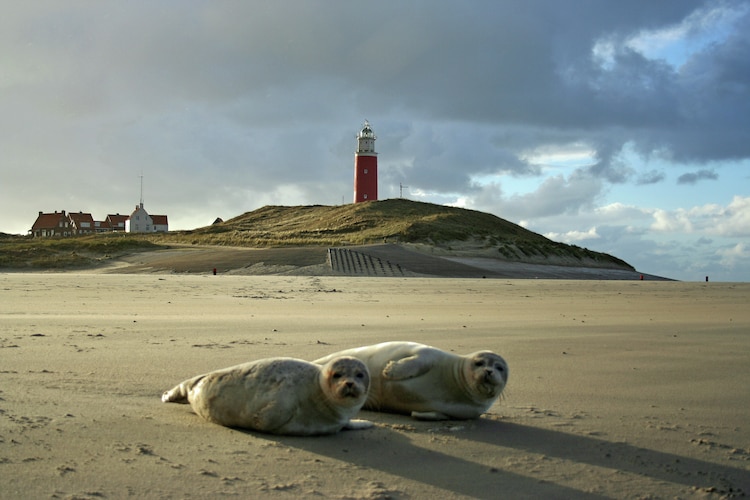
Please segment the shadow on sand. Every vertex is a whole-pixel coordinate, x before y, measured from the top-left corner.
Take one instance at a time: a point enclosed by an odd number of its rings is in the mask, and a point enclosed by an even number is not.
[[[405,419],[415,430],[404,432],[381,426],[367,431],[349,431],[321,438],[280,437],[276,439],[291,447],[365,468],[372,469],[463,495],[479,498],[529,498],[608,498],[557,483],[529,464],[529,475],[523,475],[451,455],[449,445],[443,451],[440,444],[428,448],[418,445],[410,437],[411,433],[435,435],[434,423],[415,422]],[[442,433],[452,438],[475,442],[477,457],[489,452],[494,457],[509,456],[513,450],[535,455],[527,458],[532,461],[550,458],[582,465],[583,474],[592,474],[588,484],[603,486],[610,472],[598,472],[591,467],[627,473],[654,481],[682,485],[687,489],[696,488],[722,493],[726,496],[744,496],[750,487],[750,474],[743,470],[697,459],[600,439],[502,421],[495,421],[482,418],[464,427],[461,422],[453,422],[462,430],[450,433],[444,426]],[[628,476],[621,476],[619,480],[626,481]]]

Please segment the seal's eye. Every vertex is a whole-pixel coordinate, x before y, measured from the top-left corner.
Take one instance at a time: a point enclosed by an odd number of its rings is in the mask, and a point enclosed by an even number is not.
[[[333,380],[334,379],[338,379],[342,377],[342,374],[338,372],[334,372],[332,375]]]
[[[480,360],[474,362],[474,366],[479,367],[484,366],[484,361]]]
[[[356,379],[357,378],[361,379],[364,378],[364,373],[360,372],[359,371],[356,375]]]

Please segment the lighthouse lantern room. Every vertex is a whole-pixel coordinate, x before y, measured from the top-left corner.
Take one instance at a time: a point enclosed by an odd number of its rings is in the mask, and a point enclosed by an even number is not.
[[[357,149],[355,153],[354,194],[354,202],[375,201],[378,199],[377,183],[377,154],[374,148],[374,144],[376,137],[371,128],[369,122],[365,120],[363,127],[357,135]]]

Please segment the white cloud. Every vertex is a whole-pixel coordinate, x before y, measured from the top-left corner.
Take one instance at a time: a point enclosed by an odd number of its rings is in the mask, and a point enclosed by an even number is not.
[[[597,232],[597,227],[593,227],[584,232],[575,230],[562,233],[553,232],[544,234],[544,236],[555,241],[558,241],[570,244],[585,241],[598,239],[601,237]]]
[[[724,248],[717,250],[717,254],[721,257],[721,264],[731,269],[750,266],[750,247],[744,243],[739,243],[729,248]]]
[[[728,237],[750,237],[750,197],[735,196],[726,208],[718,211],[715,215],[714,219],[708,228],[712,234]]]
[[[641,30],[636,34],[628,38],[623,44],[651,59],[662,59],[667,61],[675,67],[679,67],[694,55],[712,44],[720,43],[725,40],[733,30],[733,25],[739,21],[748,11],[748,6],[729,2],[715,2],[698,9],[677,23],[654,29]]]
[[[651,230],[666,233],[681,233],[679,232],[689,233],[693,233],[693,225],[686,211],[682,209],[669,211],[668,210],[656,209],[653,213],[654,222],[651,225]]]
[[[615,202],[596,208],[594,213],[611,223],[623,221],[631,221],[634,219],[642,219],[650,216],[648,211],[636,206],[624,204],[619,202]]]
[[[650,229],[661,232],[684,233],[688,234],[698,232],[709,235],[727,237],[745,237],[750,236],[750,197],[735,196],[726,207],[716,204],[707,204],[686,209],[667,210],[657,209],[653,210],[653,222]]]
[[[533,165],[539,165],[547,167],[579,167],[592,165],[596,163],[596,150],[589,145],[578,142],[569,144],[544,144],[529,151],[523,152],[519,155],[519,158]]]

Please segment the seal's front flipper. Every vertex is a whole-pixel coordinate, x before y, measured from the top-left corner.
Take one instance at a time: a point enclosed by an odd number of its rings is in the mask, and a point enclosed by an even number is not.
[[[431,368],[431,363],[427,356],[421,354],[417,354],[394,361],[390,361],[385,367],[382,372],[382,376],[388,380],[404,380],[417,377],[426,373]]]
[[[371,421],[359,419],[350,419],[347,423],[343,428],[343,430],[360,430],[372,428],[375,424]]]
[[[432,421],[449,420],[450,418],[449,416],[439,412],[423,412],[413,411],[411,414],[412,418],[419,420]]]

